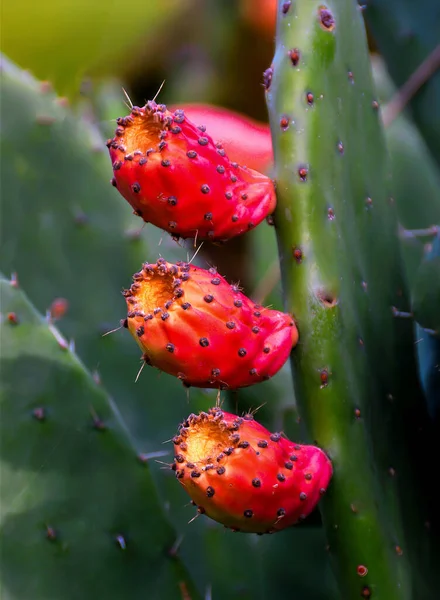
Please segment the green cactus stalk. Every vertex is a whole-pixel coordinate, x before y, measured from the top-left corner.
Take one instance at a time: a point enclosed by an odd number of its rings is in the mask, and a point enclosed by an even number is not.
[[[382,600],[430,598],[429,575],[431,569],[428,534],[423,529],[424,506],[417,497],[422,477],[413,470],[412,451],[427,453],[425,442],[429,438],[414,361],[412,323],[394,318],[392,307],[408,310],[400,259],[394,203],[389,194],[387,156],[374,89],[361,11],[353,0],[333,0],[325,5],[321,1],[299,0],[295,3],[278,1],[276,48],[273,63],[265,75],[267,98],[274,149],[278,205],[275,216],[286,308],[297,318],[300,340],[292,361],[296,398],[312,438],[328,452],[334,463],[334,479],[321,508],[330,552],[342,598],[371,597]]]

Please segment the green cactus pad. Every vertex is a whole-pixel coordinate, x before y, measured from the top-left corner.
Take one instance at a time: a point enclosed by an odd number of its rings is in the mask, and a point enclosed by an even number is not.
[[[21,290],[12,283],[1,278],[0,285],[2,309],[0,325],[2,344],[1,434],[2,522],[1,526],[2,552],[1,580],[7,597],[17,599],[49,600],[63,598],[67,600],[94,598],[166,598],[181,600],[183,585],[194,598],[198,597],[189,576],[178,559],[168,554],[175,541],[175,533],[166,518],[147,464],[139,460],[125,425],[110,396],[94,380],[54,326],[38,314]]]
[[[411,321],[393,318],[393,307],[408,311],[399,251],[395,206],[389,190],[389,170],[361,13],[352,0],[314,1],[278,2],[276,51],[270,71],[266,73],[267,98],[274,148],[278,206],[275,216],[286,306],[297,318],[300,340],[292,355],[296,399],[313,439],[328,452],[334,463],[334,477],[322,509],[331,554],[342,598],[371,597],[385,600],[412,599],[417,588],[418,598],[430,599],[429,581],[429,543],[420,515],[426,513],[416,500],[423,476],[419,468],[424,452],[426,417],[421,408],[411,423],[415,407],[424,406],[415,364]],[[415,438],[418,456],[412,455]]]

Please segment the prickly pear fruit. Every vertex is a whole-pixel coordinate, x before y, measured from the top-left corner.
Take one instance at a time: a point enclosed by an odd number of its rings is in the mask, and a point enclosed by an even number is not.
[[[233,389],[251,385],[270,378],[283,366],[298,338],[298,332],[293,319],[290,315],[261,307],[242,294],[237,286],[231,285],[213,269],[206,270],[187,263],[170,264],[161,258],[154,264],[144,264],[142,270],[133,276],[134,282],[129,290],[123,292],[127,302],[128,314],[125,324],[142,349],[145,362],[181,379],[185,385],[208,388]]]
[[[199,512],[237,531],[253,533],[270,533],[284,529],[304,519],[315,507],[328,486],[332,473],[332,464],[326,454],[316,446],[295,444],[279,433],[271,433],[249,414],[242,417],[213,408],[208,413],[192,414],[180,427],[178,435],[174,438],[175,456],[172,467],[178,479],[197,506]]]
[[[115,137],[107,142],[114,172],[112,183],[133,208],[135,213],[146,221],[171,233],[176,237],[206,239],[223,241],[244,233],[257,225],[275,209],[276,197],[272,181],[263,174],[230,161],[220,143],[215,144],[203,126],[198,127],[186,118],[183,111],[177,110],[172,113],[164,106],[150,101],[142,108],[134,107],[129,116],[118,119]]]

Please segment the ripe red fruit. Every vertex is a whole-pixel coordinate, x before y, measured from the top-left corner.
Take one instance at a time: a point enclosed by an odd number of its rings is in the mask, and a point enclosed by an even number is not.
[[[160,258],[156,264],[144,264],[142,270],[133,276],[134,282],[130,289],[124,292],[128,308],[126,325],[142,349],[144,358],[147,363],[179,378],[188,386],[206,387],[223,389],[249,386],[270,378],[283,366],[298,338],[298,332],[293,319],[290,315],[258,306],[239,291],[238,286],[232,286],[213,269],[206,270],[186,263],[171,264]]]
[[[204,125],[212,138],[221,143],[230,160],[238,162],[243,165],[261,172],[266,173],[273,162],[273,153],[271,135],[269,125],[261,123],[239,113],[221,107],[204,104],[186,104],[181,107],[188,118],[193,122]]]
[[[203,127],[198,127],[185,117],[184,112],[177,110],[172,113],[163,106],[151,101],[142,108],[134,107],[130,115],[119,119],[114,138],[107,142],[113,166],[114,175],[112,182],[138,215],[144,219],[178,237],[217,240],[223,241],[244,233],[256,226],[275,210],[276,200],[274,186],[271,180],[263,174],[230,161],[220,143],[215,144]]]
[[[249,415],[242,417],[213,408],[207,413],[192,415],[181,425],[178,435],[174,438],[175,456],[173,466],[176,476],[198,508],[199,512],[237,531],[259,533],[270,533],[284,529],[302,520],[310,514],[327,488],[332,475],[332,464],[326,454],[318,447],[293,443],[279,433],[271,433]]]

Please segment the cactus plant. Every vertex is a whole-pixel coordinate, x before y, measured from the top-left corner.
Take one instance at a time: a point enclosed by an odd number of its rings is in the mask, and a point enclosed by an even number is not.
[[[278,204],[275,216],[286,303],[285,307],[297,318],[300,340],[292,362],[297,398],[315,440],[329,452],[335,471],[333,483],[323,503],[323,517],[343,597],[413,598],[417,588],[418,597],[430,598],[429,580],[431,565],[411,550],[409,536],[416,537],[425,548],[430,544],[419,517],[414,518],[416,502],[407,488],[421,489],[408,482],[419,479],[406,447],[411,424],[404,419],[422,404],[412,349],[411,325],[392,318],[392,307],[406,308],[394,209],[387,190],[387,157],[377,109],[360,11],[352,0],[334,0],[328,4],[298,0],[295,4],[278,2],[277,44],[274,59],[266,78],[267,97],[274,149]],[[396,364],[407,366],[404,387]],[[418,410],[425,437],[429,437],[423,415]],[[399,474],[400,483],[390,475],[389,466]],[[367,569],[360,580],[359,564]],[[395,550],[405,546],[404,555]]]

